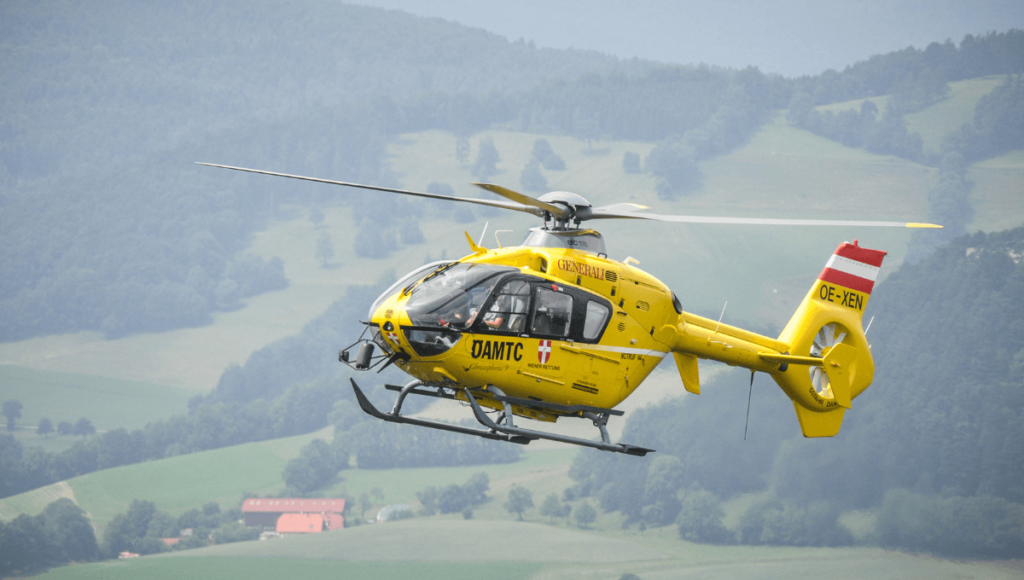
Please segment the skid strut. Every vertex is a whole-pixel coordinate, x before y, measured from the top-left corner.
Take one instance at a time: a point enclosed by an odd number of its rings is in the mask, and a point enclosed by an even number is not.
[[[389,390],[400,391],[391,413],[381,413],[368,399],[353,379],[350,379],[358,402],[363,411],[374,417],[388,422],[403,423],[525,445],[534,440],[543,439],[594,448],[602,451],[623,453],[636,456],[643,456],[655,450],[632,445],[611,443],[606,427],[610,415],[623,415],[622,411],[579,405],[567,406],[508,397],[499,389],[493,386],[487,386],[487,392],[505,408],[498,421],[494,421],[483,411],[471,389],[462,389],[473,410],[474,417],[487,429],[482,429],[423,419],[413,418],[401,415],[401,407],[406,397],[411,394],[451,399],[456,399],[455,395],[448,393],[444,388],[428,386],[417,380],[411,382],[402,387],[386,385]],[[569,417],[589,418],[600,431],[601,442],[518,427],[513,422],[512,404],[562,413]]]

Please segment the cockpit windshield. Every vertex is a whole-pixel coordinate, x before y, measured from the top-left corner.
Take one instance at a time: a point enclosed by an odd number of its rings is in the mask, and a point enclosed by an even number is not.
[[[382,303],[393,295],[399,288],[403,288],[425,276],[429,272],[452,263],[451,261],[436,261],[420,267],[404,276],[393,284],[377,298],[371,306],[366,320],[371,320]]]
[[[473,323],[480,309],[502,274],[518,271],[514,267],[469,263],[459,263],[449,268],[441,270],[426,279],[413,289],[406,305],[406,311],[413,325],[465,330]]]

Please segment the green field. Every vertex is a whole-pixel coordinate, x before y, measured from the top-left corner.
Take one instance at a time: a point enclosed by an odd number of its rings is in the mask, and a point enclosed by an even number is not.
[[[0,364],[0,400],[17,399],[23,403],[22,417],[18,421],[19,426],[35,428],[40,418],[49,418],[55,426],[62,421],[74,422],[83,417],[89,419],[98,430],[121,428],[134,429],[143,427],[148,423],[187,412],[187,400],[195,395],[194,391],[162,385],[116,379],[92,375],[56,372]]]
[[[730,579],[749,578],[996,579],[1021,578],[1021,570],[1014,563],[958,562],[866,548],[792,548],[697,545],[679,540],[672,526],[643,532],[587,530],[528,522],[421,518],[283,539],[225,545],[123,561],[61,567],[41,577],[46,578],[156,578],[213,577],[225,580],[237,579],[339,575],[344,578],[396,579],[417,578],[599,579],[616,580],[627,572],[645,579],[692,578]]]
[[[968,169],[968,179],[975,183],[970,195],[970,199],[974,212],[974,217],[969,230],[1000,231],[1020,226],[1024,221],[1022,217],[1024,205],[1024,151],[1018,150],[1003,156],[978,163]]]
[[[459,563],[415,562],[357,562],[329,561],[313,559],[224,557],[198,557],[185,559],[146,558],[58,568],[39,577],[50,580],[79,579],[114,580],[144,578],[148,580],[177,580],[183,578],[203,578],[259,580],[278,580],[286,578],[354,578],[372,580],[475,580],[482,578],[498,580],[524,580],[541,567],[537,564],[526,564],[518,562]]]
[[[72,496],[100,530],[117,514],[125,512],[133,499],[154,501],[158,508],[176,515],[210,501],[216,501],[226,508],[240,504],[242,494],[247,491],[263,494],[274,492],[283,487],[281,473],[287,461],[298,456],[300,448],[316,437],[330,438],[332,430],[325,429],[315,433],[201,452],[104,470],[71,479],[64,483],[28,492],[0,500],[0,518],[10,520],[19,513],[36,514],[57,497],[55,493],[65,484],[70,488]]]

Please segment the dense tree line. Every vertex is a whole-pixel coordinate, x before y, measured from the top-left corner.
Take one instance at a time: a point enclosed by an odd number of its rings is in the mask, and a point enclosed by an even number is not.
[[[287,487],[285,495],[301,497],[315,490],[327,486],[334,478],[338,472],[349,467],[351,452],[344,437],[335,437],[330,444],[320,439],[315,439],[301,449],[299,457],[290,460],[286,465],[282,473],[282,477]]]
[[[947,138],[938,159],[925,159],[921,137],[907,130],[903,116],[939,101],[949,93],[948,82],[995,74],[1018,75],[1024,71],[1024,31],[1012,30],[1005,33],[994,33],[978,38],[968,35],[958,47],[949,41],[943,44],[933,43],[923,50],[911,48],[881,56],[848,67],[841,73],[830,71],[817,77],[796,79],[792,84],[792,99],[788,105],[787,119],[791,124],[852,147],[861,147],[876,153],[893,155],[914,161],[935,164],[946,154],[955,150],[972,162],[1020,147],[1024,134],[1019,118],[1021,91],[1019,81],[1009,82],[981,100],[977,106],[974,124],[966,126]],[[883,115],[871,101],[865,101],[858,110],[850,109],[838,113],[814,110],[818,105],[881,95],[890,96]]]
[[[847,67],[842,71],[828,71],[816,76],[806,76],[792,81],[793,93],[807,93],[815,106],[883,95],[901,95],[897,98],[910,104],[903,112],[923,107],[943,95],[941,85],[950,82],[992,75],[1024,72],[1024,31],[1013,29],[1003,33],[992,32],[982,36],[966,35],[959,45],[948,40],[943,43],[933,42],[924,49],[910,48],[882,55],[877,55]]]
[[[201,509],[193,508],[176,517],[159,510],[152,501],[133,500],[126,512],[115,515],[106,528],[102,545],[98,544],[91,524],[85,514],[71,499],[61,498],[51,503],[37,516],[20,515],[10,522],[0,522],[0,572],[4,577],[34,573],[53,566],[117,558],[121,552],[131,552],[142,555],[257,539],[260,533],[258,529],[247,527],[240,523],[242,515],[238,507],[223,512],[217,502],[207,502]],[[178,538],[177,542],[169,547],[162,538]]]
[[[105,529],[102,553],[107,558],[117,558],[121,552],[131,552],[143,555],[176,550],[190,549],[209,545],[254,540],[259,537],[260,530],[246,527],[239,523],[243,515],[238,507],[223,512],[217,502],[207,502],[201,509],[193,508],[176,517],[157,509],[153,501],[137,500],[131,502],[127,512],[115,515]],[[163,542],[162,538],[179,538],[178,542],[170,546]]]
[[[61,498],[51,503],[37,516],[20,515],[10,522],[0,522],[0,576],[24,575],[39,572],[49,567],[74,562],[88,562],[100,559],[101,553],[91,524],[83,511],[71,499]]]
[[[373,469],[404,467],[441,467],[516,462],[522,450],[520,446],[445,431],[433,430],[393,424],[374,420],[367,420],[353,426],[345,436],[359,467]]]
[[[430,516],[439,512],[443,514],[457,513],[461,512],[468,516],[471,512],[472,508],[485,502],[488,498],[487,493],[489,489],[489,477],[485,472],[473,474],[463,485],[451,484],[443,488],[431,486],[415,493],[422,506],[421,515]]]
[[[651,445],[660,453],[647,461],[582,451],[572,463],[570,496],[596,496],[603,509],[620,511],[632,521],[655,525],[678,523],[682,537],[697,541],[839,546],[853,540],[835,518],[846,509],[870,509],[878,512],[875,536],[883,546],[956,556],[1010,556],[1020,550],[1024,537],[1024,339],[1017,330],[1024,317],[1024,227],[1006,232],[961,237],[918,264],[905,264],[878,287],[866,315],[876,317],[870,334],[877,369],[873,386],[855,401],[837,438],[811,441],[800,437],[789,399],[768,380],[759,378],[754,385],[750,427],[755,436],[742,441],[747,374],[735,371],[705,388],[699,398],[668,402],[636,412],[627,424],[623,439]],[[748,509],[738,528],[722,536],[720,501],[759,490],[769,496]]]

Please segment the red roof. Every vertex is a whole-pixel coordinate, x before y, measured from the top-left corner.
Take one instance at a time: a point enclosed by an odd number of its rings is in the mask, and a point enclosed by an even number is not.
[[[252,498],[244,501],[241,511],[245,513],[343,513],[345,504],[345,499],[261,498]]]
[[[277,533],[318,533],[323,531],[323,516],[317,514],[285,513],[278,518],[276,529]]]

